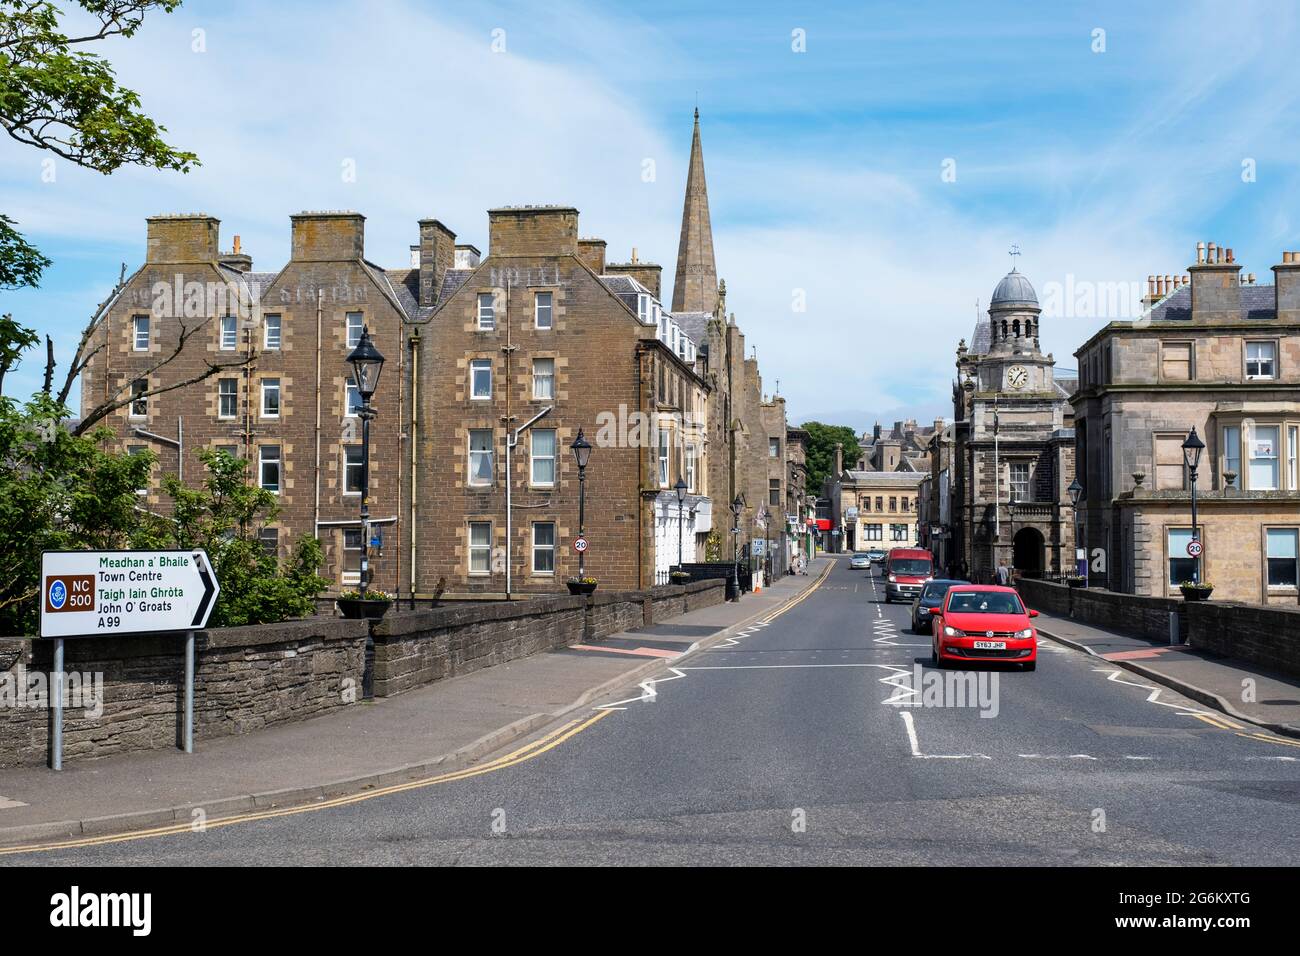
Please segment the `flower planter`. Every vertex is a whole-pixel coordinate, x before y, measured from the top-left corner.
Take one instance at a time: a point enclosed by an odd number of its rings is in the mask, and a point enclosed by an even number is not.
[[[1187,588],[1181,589],[1183,597],[1187,601],[1204,601],[1210,598],[1213,591],[1212,587],[1206,588]]]
[[[378,620],[382,619],[392,604],[392,600],[375,600],[344,598],[340,598],[336,600],[336,605],[344,618],[349,619],[361,619]]]
[[[1066,581],[1068,588],[1075,589],[1083,588],[1086,583],[1085,579],[1079,578],[1075,578],[1073,579],[1067,578]]]
[[[670,583],[674,585],[684,585],[690,583],[691,579],[691,575],[687,573],[674,573],[670,575]]]
[[[588,595],[594,593],[597,587],[597,582],[570,581],[566,582],[570,595],[580,595],[578,594]]]

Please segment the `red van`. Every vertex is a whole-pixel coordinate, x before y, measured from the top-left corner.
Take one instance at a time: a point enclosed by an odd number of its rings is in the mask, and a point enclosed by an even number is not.
[[[895,548],[890,550],[886,562],[885,572],[887,576],[886,591],[886,601],[891,604],[896,598],[909,602],[919,594],[925,583],[933,578],[933,558],[930,552],[924,549],[910,548]]]

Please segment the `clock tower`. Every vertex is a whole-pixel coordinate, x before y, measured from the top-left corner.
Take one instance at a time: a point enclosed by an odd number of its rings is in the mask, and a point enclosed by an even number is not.
[[[1040,307],[1030,279],[1014,268],[996,284],[986,315],[980,317],[969,347],[963,341],[957,352],[958,381],[954,385],[955,450],[953,480],[951,484],[954,552],[964,556],[966,573],[973,581],[988,582],[999,565],[1033,577],[1063,573],[1072,566],[1074,557],[1070,505],[1066,490],[1074,475],[1073,413],[1067,397],[1074,389],[1074,381],[1056,382],[1053,357],[1040,349]]]

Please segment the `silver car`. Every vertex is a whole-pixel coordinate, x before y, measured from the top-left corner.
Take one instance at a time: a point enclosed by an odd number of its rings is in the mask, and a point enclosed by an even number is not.
[[[856,552],[851,555],[850,568],[853,569],[870,570],[872,566],[870,557],[864,552]]]

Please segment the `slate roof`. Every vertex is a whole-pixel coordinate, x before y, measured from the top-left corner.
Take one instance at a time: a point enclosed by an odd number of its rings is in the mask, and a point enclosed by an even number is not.
[[[1271,320],[1275,318],[1275,287],[1271,285],[1242,285],[1240,289],[1241,306],[1246,320]],[[1192,320],[1191,297],[1191,285],[1183,285],[1151,308],[1149,315],[1151,321],[1188,321]]]

